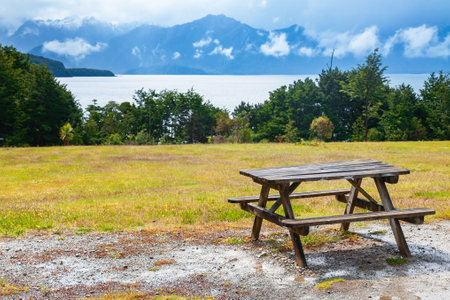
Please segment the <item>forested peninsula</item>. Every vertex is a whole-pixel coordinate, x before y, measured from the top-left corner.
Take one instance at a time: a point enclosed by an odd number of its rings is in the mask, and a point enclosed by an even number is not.
[[[416,140],[448,140],[450,136],[449,116],[450,98],[450,77],[448,73],[432,73],[424,83],[423,89],[417,95],[411,86],[403,84],[394,88],[389,87],[385,74],[387,67],[382,65],[382,58],[377,50],[371,53],[364,62],[351,70],[343,71],[336,67],[323,68],[317,80],[308,79],[295,81],[288,86],[283,86],[271,92],[268,99],[262,103],[253,105],[243,102],[231,112],[215,107],[192,89],[185,92],[166,90],[162,92],[138,90],[133,97],[134,101],[112,102],[100,107],[94,99],[84,112],[67,87],[59,83],[45,65],[32,63],[29,56],[19,52],[12,47],[0,46],[0,146],[41,146],[67,144],[154,144],[279,142],[297,142],[315,139],[329,141],[393,141]]]
[[[84,76],[88,77],[95,76],[101,76],[106,77],[115,76],[114,73],[108,70],[102,70],[86,68],[66,68],[62,62],[54,60],[40,56],[29,54],[30,62],[40,65],[44,64],[48,70],[52,72],[55,77],[71,77]]]

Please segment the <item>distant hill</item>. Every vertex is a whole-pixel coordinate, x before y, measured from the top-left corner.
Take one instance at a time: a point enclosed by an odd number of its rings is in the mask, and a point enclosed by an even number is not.
[[[428,73],[441,70],[448,73],[450,64],[449,55],[450,26],[441,29],[431,25],[424,25],[413,28],[401,28],[392,32],[379,31],[375,26],[359,32],[332,33],[334,32],[313,33],[300,26],[296,25],[271,31],[255,28],[223,15],[209,15],[194,21],[169,27],[150,25],[113,25],[93,19],[77,20],[28,20],[12,34],[5,36],[5,31],[0,28],[0,43],[13,45],[20,51],[56,60],[71,68],[87,68],[105,69],[121,74],[316,74],[329,65],[332,51],[335,50],[333,65],[345,70],[362,63],[367,55],[374,47],[378,47],[383,54],[383,63],[388,66],[387,73]],[[430,41],[420,43],[421,33],[426,33]]]
[[[113,72],[107,70],[103,70],[84,68],[66,68],[62,62],[43,57],[30,54],[30,62],[41,65],[46,65],[47,69],[51,71],[55,77],[61,77],[94,76],[101,76],[106,77],[115,76]]]

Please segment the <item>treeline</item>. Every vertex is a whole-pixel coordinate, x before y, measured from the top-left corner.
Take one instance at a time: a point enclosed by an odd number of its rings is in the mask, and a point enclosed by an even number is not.
[[[28,56],[17,51],[14,48],[0,45],[0,145],[26,146],[53,145],[61,144],[59,133],[60,129],[65,123],[69,123],[76,128],[82,128],[82,110],[74,99],[73,95],[62,85],[57,82],[50,71],[46,67],[31,63]]]
[[[323,70],[316,81],[309,79],[296,81],[288,86],[283,86],[271,92],[268,100],[263,103],[254,105],[243,102],[231,112],[215,107],[194,91],[181,92],[168,90],[159,92],[139,90],[134,94],[134,102],[110,103],[100,107],[95,100],[88,106],[84,115],[79,106],[65,86],[58,83],[44,67],[31,64],[26,56],[9,47],[1,47],[0,59],[0,136],[3,140],[3,145],[50,145],[63,144],[138,144],[250,142],[293,142],[315,138],[334,141],[435,140],[449,139],[449,124],[450,78],[448,73],[431,74],[420,93],[416,94],[408,84],[393,88],[389,88],[378,50],[371,53],[364,63],[349,71],[342,71],[337,68],[330,68]]]

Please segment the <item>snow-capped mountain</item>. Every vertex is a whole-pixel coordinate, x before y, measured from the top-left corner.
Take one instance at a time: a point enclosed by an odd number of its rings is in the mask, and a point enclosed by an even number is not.
[[[348,69],[364,61],[365,56],[377,47],[383,55],[383,63],[389,66],[388,73],[427,73],[440,70],[449,71],[450,40],[450,29],[427,25],[411,28],[402,28],[390,33],[380,33],[375,25],[360,32],[311,32],[300,26],[296,25],[281,29],[270,31],[255,28],[223,15],[209,15],[196,21],[170,27],[163,27],[151,25],[113,25],[93,19],[76,20],[70,19],[51,21],[27,21],[10,36],[0,29],[0,40],[4,44],[11,44],[22,51],[62,61],[67,67],[85,67],[107,69],[120,74],[270,74],[315,74],[330,65],[331,54],[334,52],[333,64],[343,69]]]

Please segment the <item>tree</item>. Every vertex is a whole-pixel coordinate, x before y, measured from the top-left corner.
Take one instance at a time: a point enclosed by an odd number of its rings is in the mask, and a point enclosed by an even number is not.
[[[166,90],[159,92],[152,90],[146,91],[140,90],[135,93],[134,98],[137,104],[137,109],[136,120],[139,131],[144,130],[150,134],[150,138],[156,142],[173,143],[203,143],[208,141],[207,137],[211,135],[216,124],[215,116],[219,110],[209,103],[204,101],[202,96],[189,89],[185,94],[174,90]]]
[[[355,101],[350,101],[351,99],[349,95],[343,91],[343,84],[348,84],[348,72],[342,72],[337,67],[333,69],[331,68],[322,71],[319,75],[318,84],[321,92],[323,93],[324,97],[321,109],[323,114],[329,117],[330,120],[335,126],[332,139],[340,141],[349,140],[351,136],[352,127],[357,118],[361,115],[361,109],[357,106]]]
[[[428,130],[428,139],[450,139],[450,118],[449,114],[450,102],[450,77],[449,73],[444,74],[442,71],[438,75],[432,73],[424,85],[424,89],[420,91],[422,98],[419,103],[423,113],[422,118],[424,124]]]
[[[60,128],[60,133],[59,135],[61,140],[63,141],[64,145],[69,145],[70,141],[73,139],[74,135],[74,131],[70,123],[67,123]]]
[[[228,112],[224,110],[220,110],[216,115],[216,123],[215,132],[219,135],[226,137],[229,136],[233,125],[233,123],[232,119],[230,119]]]
[[[328,140],[332,137],[333,129],[334,131],[334,126],[333,124],[327,116],[321,116],[316,118],[311,122],[310,129],[313,133],[317,135],[320,139],[324,140]]]
[[[264,138],[272,141],[277,137],[284,137],[288,124],[292,121],[291,125],[296,131],[299,137],[307,138],[309,134],[309,126],[314,118],[321,115],[321,108],[324,97],[320,90],[313,80],[307,78],[303,81],[299,80],[295,82],[288,87],[284,86],[270,93],[270,98],[258,110],[257,117],[260,124],[257,128],[257,133],[260,138]]]
[[[382,67],[381,56],[378,52],[376,48],[373,53],[369,54],[364,65],[358,65],[358,69],[353,69],[348,76],[348,82],[342,82],[343,91],[350,96],[352,100],[357,102],[360,107],[362,107],[362,116],[364,123],[364,141],[367,141],[370,119],[378,116],[378,110],[382,104],[387,91],[387,80],[384,74],[387,67]]]
[[[7,145],[56,145],[60,143],[58,136],[61,127],[69,121],[75,128],[81,125],[82,111],[72,94],[67,90],[65,85],[60,84],[45,67],[30,63],[27,55],[21,53],[10,47],[4,47],[0,46],[0,134],[5,140]]]
[[[425,128],[421,125],[421,120],[417,117],[418,113],[418,99],[411,86],[403,84],[397,88],[391,90],[387,98],[387,106],[383,113],[382,117],[379,123],[381,130],[384,134],[384,138],[391,141],[406,140],[419,140],[425,138]],[[378,138],[382,138],[381,134]]]

